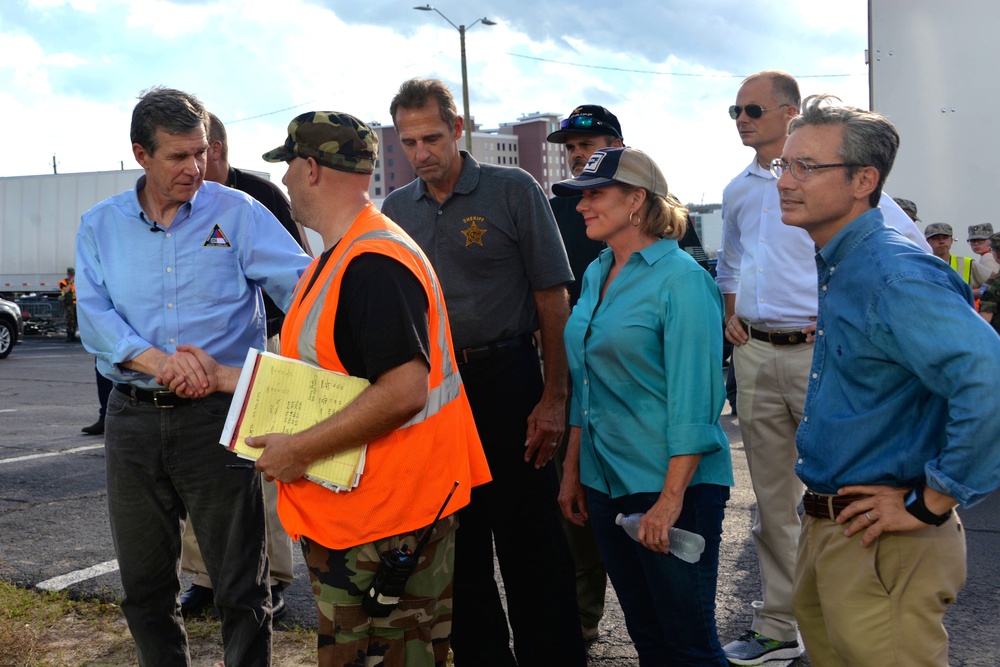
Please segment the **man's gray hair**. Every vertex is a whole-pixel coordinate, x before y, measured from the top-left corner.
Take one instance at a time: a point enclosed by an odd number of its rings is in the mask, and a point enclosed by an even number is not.
[[[843,128],[842,144],[837,151],[838,157],[844,162],[866,167],[870,166],[876,168],[879,174],[878,184],[869,197],[869,206],[877,207],[884,183],[892,167],[899,145],[899,135],[892,123],[877,113],[854,107],[834,105],[841,99],[831,95],[815,95],[806,98],[800,114],[790,121],[788,127],[789,134],[804,126],[838,125]],[[849,167],[845,178],[852,178],[858,167]]]
[[[131,143],[141,145],[150,155],[154,155],[157,148],[156,132],[158,128],[171,135],[190,133],[201,127],[208,133],[207,123],[208,117],[204,106],[195,96],[175,89],[158,86],[140,93],[138,102],[133,111],[130,135]]]

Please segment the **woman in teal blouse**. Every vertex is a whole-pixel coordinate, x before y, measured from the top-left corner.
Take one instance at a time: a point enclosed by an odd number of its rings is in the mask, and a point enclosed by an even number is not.
[[[573,385],[570,437],[559,500],[566,518],[579,526],[590,520],[609,575],[620,601],[642,665],[728,665],[717,637],[714,610],[723,514],[733,480],[728,440],[718,421],[726,394],[721,367],[723,301],[716,283],[676,242],[685,233],[686,209],[670,194],[661,171],[647,155],[630,147],[598,150],[579,176],[552,186],[557,197],[584,192],[578,210],[583,214],[588,236],[609,245],[585,272],[581,294],[564,331]],[[668,530],[673,526],[703,535],[707,544],[699,562],[693,565],[669,555]],[[616,514],[644,512],[638,544],[614,523]]]

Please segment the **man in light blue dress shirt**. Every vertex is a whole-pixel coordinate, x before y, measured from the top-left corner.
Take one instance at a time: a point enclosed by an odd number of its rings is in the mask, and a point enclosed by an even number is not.
[[[208,571],[215,586],[227,665],[269,665],[271,660],[271,613],[259,474],[250,469],[226,469],[237,458],[218,442],[232,396],[218,392],[193,354],[176,352],[177,345],[195,344],[223,364],[241,366],[248,349],[265,347],[265,316],[261,287],[285,310],[301,273],[310,260],[268,210],[245,194],[204,180],[207,148],[205,109],[195,97],[177,90],[156,88],[144,93],[133,112],[131,135],[134,157],[146,172],[133,189],[104,201],[83,215],[77,238],[77,284],[81,337],[88,351],[97,356],[98,370],[115,383],[106,414],[106,446],[109,517],[125,595],[121,605],[137,648],[139,665],[183,665],[189,662],[186,636],[178,602],[181,528],[188,515],[192,518]],[[176,394],[165,390],[157,378],[183,378]]]

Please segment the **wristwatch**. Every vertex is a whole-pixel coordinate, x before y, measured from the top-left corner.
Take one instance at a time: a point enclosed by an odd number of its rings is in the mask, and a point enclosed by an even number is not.
[[[951,516],[953,510],[949,509],[945,514],[936,514],[930,511],[926,505],[923,496],[923,492],[925,484],[921,480],[910,492],[906,497],[904,503],[905,508],[908,512],[919,520],[933,526],[939,526],[946,522]]]

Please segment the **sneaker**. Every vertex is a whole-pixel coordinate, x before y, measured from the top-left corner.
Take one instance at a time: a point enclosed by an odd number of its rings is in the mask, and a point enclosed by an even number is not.
[[[800,657],[803,651],[797,640],[783,642],[766,637],[750,629],[737,640],[726,645],[723,649],[729,662],[734,665],[748,666],[753,665],[759,665],[767,661],[778,660],[791,660]]]

